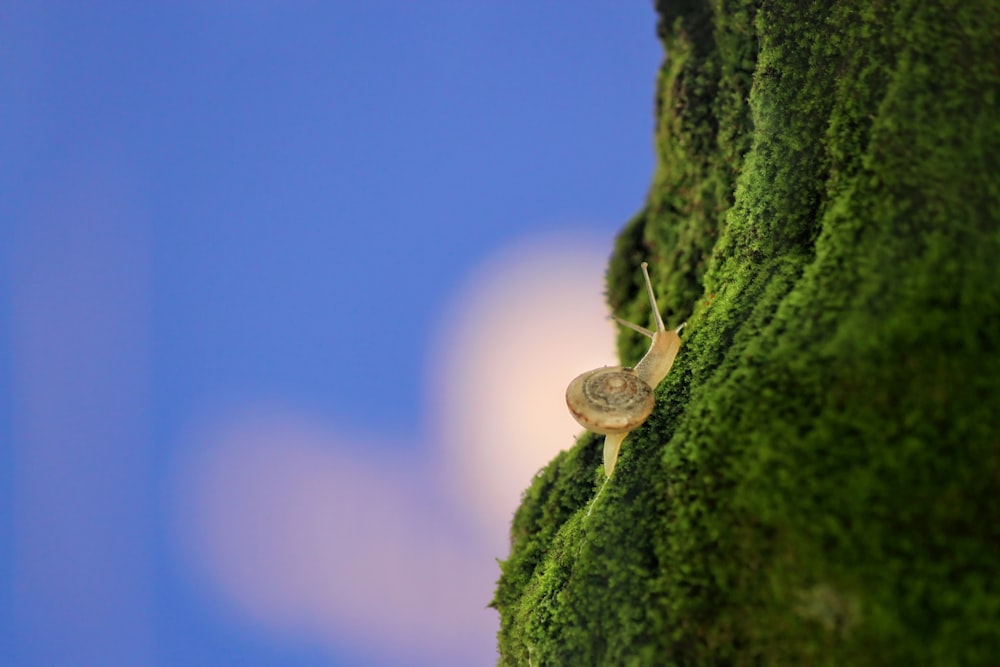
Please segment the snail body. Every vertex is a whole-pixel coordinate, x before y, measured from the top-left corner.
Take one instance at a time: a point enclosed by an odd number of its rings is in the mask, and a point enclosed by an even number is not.
[[[681,341],[679,334],[683,324],[674,330],[666,330],[657,306],[646,263],[641,265],[657,330],[653,331],[616,317],[615,321],[650,338],[652,342],[648,351],[634,368],[620,367],[605,367],[585,372],[573,380],[567,389],[566,398],[570,412],[581,425],[594,432],[605,435],[604,458],[605,473],[609,478],[613,472],[621,445],[626,435],[644,422],[652,412],[654,405],[653,389],[666,377],[680,349]]]

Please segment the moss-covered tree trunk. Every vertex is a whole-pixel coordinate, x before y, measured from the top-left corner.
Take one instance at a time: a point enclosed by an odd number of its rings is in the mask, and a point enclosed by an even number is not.
[[[609,298],[618,313],[637,322],[649,316],[638,265],[648,258],[668,327],[687,319],[684,346],[670,375],[659,387],[653,416],[625,440],[614,476],[602,490],[601,439],[588,434],[534,479],[513,522],[511,556],[504,563],[494,603],[501,613],[501,665],[1000,665],[1000,4],[995,0],[807,1],[803,0],[660,1],[660,34],[667,52],[657,88],[657,170],[646,207],[622,232],[608,272]],[[619,345],[624,363],[635,363],[647,342],[625,329]]]

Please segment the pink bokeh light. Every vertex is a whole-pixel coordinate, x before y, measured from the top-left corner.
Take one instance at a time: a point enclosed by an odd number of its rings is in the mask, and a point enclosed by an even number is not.
[[[575,241],[571,235],[527,241],[498,255],[475,271],[443,318],[437,341],[429,355],[427,432],[406,443],[387,444],[375,428],[364,429],[294,410],[259,404],[211,418],[193,427],[180,448],[175,487],[175,524],[179,548],[200,582],[233,613],[286,639],[336,648],[345,645],[388,664],[469,665],[494,661],[497,614],[487,608],[499,570],[494,560],[506,554],[510,518],[531,478],[559,449],[571,446],[580,429],[566,411],[563,395],[567,381],[586,368],[612,363],[613,332],[602,297],[605,243]]]
[[[434,514],[434,493],[426,465],[366,452],[387,451],[361,436],[346,438],[314,418],[258,407],[223,418],[192,441],[191,458],[182,464],[184,476],[176,522],[188,559],[201,576],[233,610],[280,636],[331,645],[352,644],[359,650],[390,660],[414,655],[443,664],[467,664],[490,647],[496,617],[486,608],[495,564],[479,557],[446,517]]]

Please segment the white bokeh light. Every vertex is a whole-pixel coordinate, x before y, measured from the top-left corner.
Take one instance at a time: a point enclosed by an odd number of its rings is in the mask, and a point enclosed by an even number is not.
[[[563,449],[569,448],[582,430],[566,409],[564,394],[570,380],[586,369],[614,364],[614,331],[604,299],[605,244],[577,240],[570,236],[529,241],[511,248],[480,266],[441,324],[441,332],[430,360],[432,412],[430,429],[457,503],[471,511],[494,549],[505,555],[507,528],[521,494],[538,470]]]

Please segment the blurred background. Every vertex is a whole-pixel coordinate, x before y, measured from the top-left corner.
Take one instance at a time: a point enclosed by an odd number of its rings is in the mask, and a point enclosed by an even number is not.
[[[641,206],[653,170],[653,94],[661,53],[648,3],[201,0],[160,3],[42,1],[0,4],[0,639],[0,664],[13,666],[114,665],[493,665],[498,617],[488,608],[517,500],[537,470],[580,432],[562,403],[564,386],[578,372],[614,361],[612,328],[604,318],[603,273],[616,231]]]

